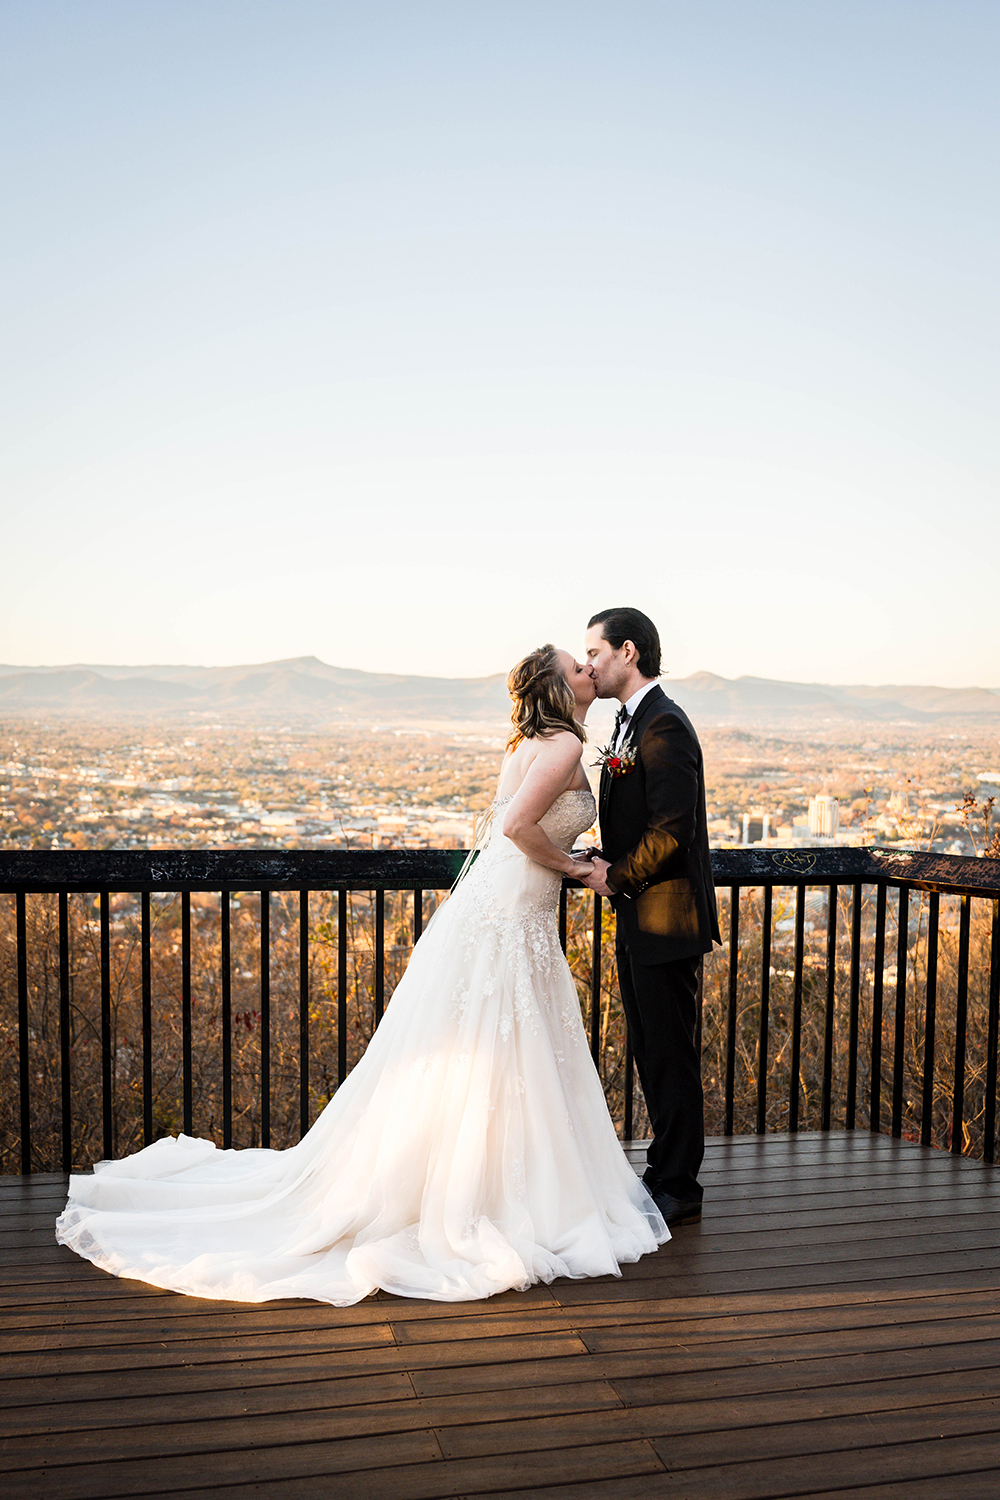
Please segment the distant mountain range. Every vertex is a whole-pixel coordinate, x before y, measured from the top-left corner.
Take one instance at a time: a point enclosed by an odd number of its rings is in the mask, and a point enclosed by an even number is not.
[[[423,720],[505,720],[509,707],[504,674],[468,679],[381,674],[335,667],[310,656],[261,664],[226,667],[81,665],[46,667],[0,666],[0,713],[43,712],[82,717],[111,717],[123,713],[163,714],[197,712],[239,716],[273,716],[321,718],[364,715],[384,722]],[[784,682],[754,677],[727,679],[705,671],[680,680],[664,679],[665,689],[700,723],[724,723],[823,720],[929,721],[944,717],[1000,720],[1000,689],[917,686],[847,686]]]

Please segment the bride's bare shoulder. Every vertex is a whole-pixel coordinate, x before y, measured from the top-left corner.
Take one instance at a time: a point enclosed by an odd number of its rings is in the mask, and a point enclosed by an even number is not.
[[[536,754],[543,755],[548,759],[569,760],[577,760],[581,758],[584,745],[576,734],[569,730],[559,730],[535,741],[539,748]]]
[[[518,791],[530,772],[533,784],[539,776],[548,781],[552,775],[571,774],[580,759],[583,747],[578,737],[570,731],[559,730],[549,735],[522,740],[519,745],[505,754],[498,779],[497,796],[512,795]]]

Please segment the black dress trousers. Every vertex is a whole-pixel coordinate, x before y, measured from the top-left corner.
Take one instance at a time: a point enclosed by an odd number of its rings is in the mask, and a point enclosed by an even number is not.
[[[698,955],[661,963],[645,964],[633,960],[619,923],[616,950],[619,985],[634,1055],[653,1134],[644,1181],[651,1191],[664,1192],[684,1201],[702,1201],[703,1191],[697,1179],[704,1155],[703,1095],[698,1038],[698,990],[702,957]]]

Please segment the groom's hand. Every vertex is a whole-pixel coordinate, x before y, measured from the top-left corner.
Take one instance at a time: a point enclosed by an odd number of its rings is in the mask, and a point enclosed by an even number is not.
[[[614,894],[606,884],[606,873],[610,867],[609,862],[597,856],[593,860],[593,871],[589,874],[580,876],[581,882],[597,894],[603,897],[610,897]]]

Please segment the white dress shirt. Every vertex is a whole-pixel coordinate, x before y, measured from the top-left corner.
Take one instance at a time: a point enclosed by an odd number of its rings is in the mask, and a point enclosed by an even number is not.
[[[626,716],[621,724],[613,746],[614,751],[619,750],[627,737],[633,717],[639,705],[643,699],[657,684],[653,681],[645,684],[638,690],[625,702],[624,707]]]

